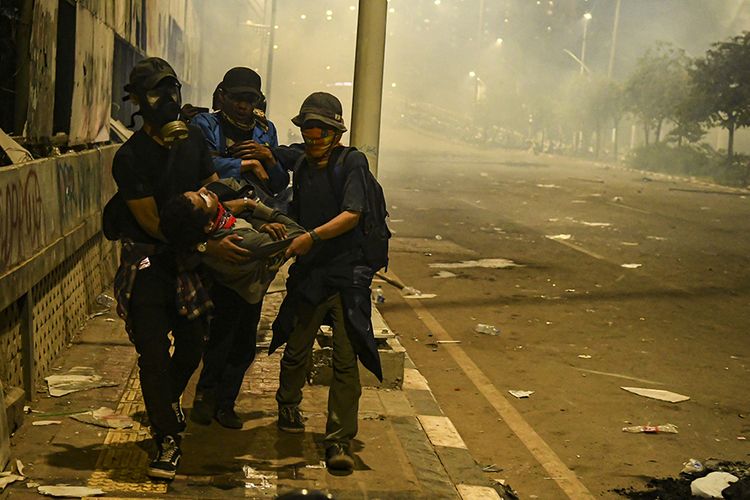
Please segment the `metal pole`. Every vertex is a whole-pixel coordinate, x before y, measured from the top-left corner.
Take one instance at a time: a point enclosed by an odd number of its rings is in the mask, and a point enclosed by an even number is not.
[[[613,25],[611,47],[608,68],[608,78],[611,78],[612,76],[614,65],[614,61],[616,50],[616,46],[620,14],[621,0],[617,0]]]
[[[584,73],[585,60],[586,44],[588,27],[589,19],[585,19],[584,22],[583,38],[582,42],[581,53],[581,59],[580,57],[581,63],[580,74]]]
[[[268,4],[270,4],[271,10],[269,25],[269,37],[265,79],[266,81],[265,86],[266,108],[265,113],[267,117],[270,109],[270,102],[274,48],[275,34],[275,30],[277,10],[276,11],[277,3],[275,0],[266,0],[266,12]]]
[[[17,53],[17,70],[15,86],[14,121],[14,129],[16,134],[21,135],[25,135],[25,131],[27,120],[31,82],[30,81],[30,44],[34,6],[33,0],[24,0],[21,6],[21,14],[16,35]]]
[[[387,0],[360,0],[359,5],[353,91],[351,134],[351,144],[366,154],[371,172],[377,176],[383,79],[387,9]]]

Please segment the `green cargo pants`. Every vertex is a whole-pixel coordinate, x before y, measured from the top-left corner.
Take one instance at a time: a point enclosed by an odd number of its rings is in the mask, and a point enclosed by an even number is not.
[[[302,400],[302,389],[306,380],[308,362],[318,329],[329,310],[333,319],[333,351],[332,355],[333,375],[328,398],[328,413],[325,442],[327,446],[334,443],[348,444],[357,433],[358,427],[358,408],[361,391],[357,358],[346,330],[342,302],[338,293],[317,306],[301,303],[298,312],[298,322],[287,342],[281,362],[280,381],[276,395],[276,399],[280,407],[299,405]]]

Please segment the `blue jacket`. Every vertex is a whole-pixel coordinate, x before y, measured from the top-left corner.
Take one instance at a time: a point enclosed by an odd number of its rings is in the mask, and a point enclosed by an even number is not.
[[[215,169],[221,178],[228,178],[243,179],[240,171],[241,159],[233,158],[229,155],[225,136],[223,131],[219,113],[200,113],[191,120],[191,125],[195,125],[200,129],[213,156],[213,161]],[[288,187],[290,177],[287,171],[277,162],[272,168],[265,168],[269,176],[268,187],[273,193],[278,193]],[[256,124],[252,134],[252,139],[258,143],[273,148],[278,146],[277,132],[273,123],[269,120],[267,129]]]

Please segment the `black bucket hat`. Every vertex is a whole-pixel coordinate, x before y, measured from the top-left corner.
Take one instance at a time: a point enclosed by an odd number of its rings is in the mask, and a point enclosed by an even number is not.
[[[151,57],[142,60],[137,63],[130,72],[129,83],[124,86],[125,91],[131,93],[137,93],[155,88],[160,82],[166,78],[171,78],[178,82],[177,76],[173,68],[163,59],[156,57]]]
[[[231,94],[236,94],[251,93],[262,97],[261,86],[261,76],[250,68],[242,67],[235,67],[226,72],[222,81],[219,85],[220,88]]]
[[[315,120],[323,123],[341,132],[347,131],[342,115],[342,105],[338,98],[326,92],[315,92],[309,96],[303,101],[298,115],[291,119],[293,124],[299,127],[303,127],[306,122]]]

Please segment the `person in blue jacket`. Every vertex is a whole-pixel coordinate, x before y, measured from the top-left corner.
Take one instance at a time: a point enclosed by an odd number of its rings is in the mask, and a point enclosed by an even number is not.
[[[271,208],[283,210],[283,203],[279,204],[284,192],[290,193],[288,172],[277,163],[270,149],[279,145],[275,125],[265,117],[264,108],[265,99],[261,91],[261,77],[250,68],[234,67],[226,73],[216,92],[217,112],[197,114],[190,122],[201,130],[213,159],[214,167],[220,177],[247,181],[253,188],[253,196]],[[203,355],[203,366],[197,386],[191,417],[194,422],[207,425],[214,419],[226,428],[241,429],[244,424],[233,409],[245,374],[255,357],[257,330],[262,308],[262,297],[256,304],[249,303],[233,290],[216,282],[210,294],[215,308],[211,323],[209,340]],[[207,245],[198,245],[199,251]]]

